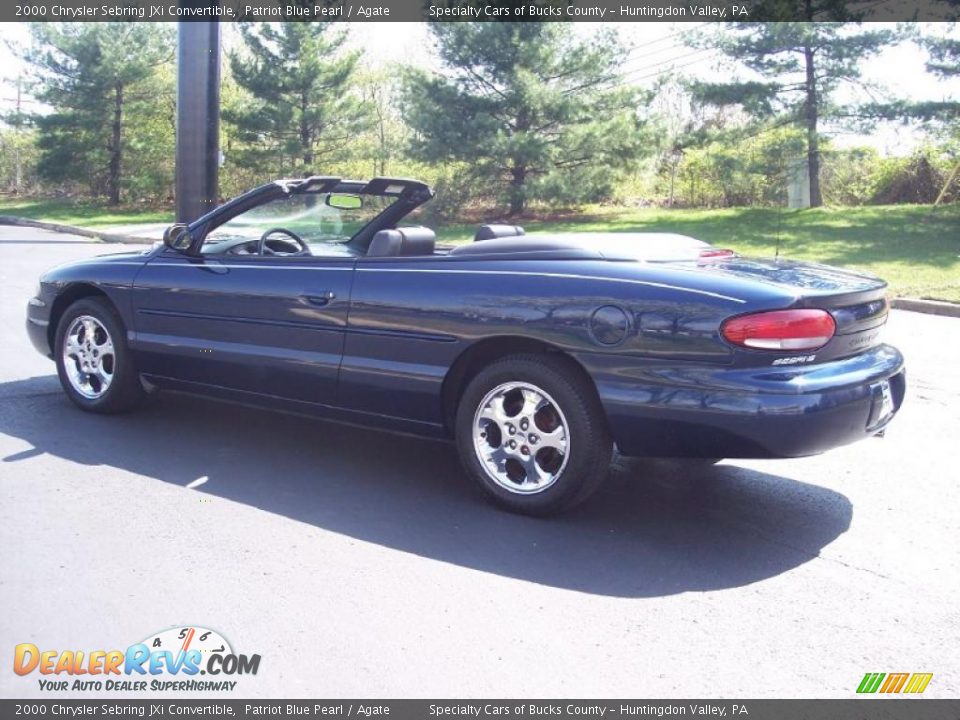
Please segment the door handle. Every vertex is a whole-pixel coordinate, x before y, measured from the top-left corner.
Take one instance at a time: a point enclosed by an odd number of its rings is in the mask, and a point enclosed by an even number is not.
[[[333,291],[327,291],[319,295],[307,295],[303,297],[310,303],[319,306],[324,306],[328,304],[337,297]]]

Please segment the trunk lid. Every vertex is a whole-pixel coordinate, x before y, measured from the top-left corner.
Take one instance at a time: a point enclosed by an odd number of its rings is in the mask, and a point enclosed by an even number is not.
[[[814,352],[806,353],[778,353],[782,355],[798,355],[814,356],[819,361],[851,356],[865,351],[879,344],[880,332],[887,319],[889,308],[886,298],[887,283],[872,274],[814,263],[775,259],[746,258],[735,256],[727,258],[705,259],[696,264],[698,271],[769,284],[788,290],[797,297],[791,308],[817,308],[829,311],[836,323],[836,334],[825,346]]]

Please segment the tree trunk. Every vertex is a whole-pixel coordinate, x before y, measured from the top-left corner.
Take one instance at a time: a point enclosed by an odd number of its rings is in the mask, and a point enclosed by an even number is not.
[[[523,212],[525,208],[525,181],[527,172],[524,166],[512,167],[511,174],[511,179],[509,191],[509,216],[513,216]]]
[[[818,128],[818,102],[815,71],[814,54],[814,49],[809,46],[804,46],[804,52],[806,76],[805,83],[806,96],[805,101],[805,121],[807,136],[807,155],[809,179],[810,203],[812,207],[819,207],[823,205],[822,193],[820,183],[820,162]]]
[[[109,205],[116,205],[120,204],[120,193],[122,158],[122,134],[124,91],[123,84],[118,81],[115,86],[113,117],[111,131],[109,172],[108,185]]]

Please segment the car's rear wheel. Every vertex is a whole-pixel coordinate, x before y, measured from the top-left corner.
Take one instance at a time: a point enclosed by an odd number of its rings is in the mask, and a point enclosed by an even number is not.
[[[568,360],[550,355],[515,355],[496,361],[478,373],[468,384],[458,406],[455,431],[458,449],[465,469],[483,493],[505,509],[528,514],[545,515],[566,509],[588,498],[608,474],[612,451],[612,444],[602,408],[592,386]]]
[[[75,302],[64,312],[57,326],[55,355],[60,382],[69,398],[83,410],[101,413],[115,413],[130,409],[141,399],[144,393],[126,341],[126,335],[122,321],[111,304],[104,298],[88,297]]]

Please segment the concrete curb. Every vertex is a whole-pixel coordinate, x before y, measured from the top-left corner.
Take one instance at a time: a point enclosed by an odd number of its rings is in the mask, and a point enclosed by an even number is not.
[[[31,227],[57,232],[91,238],[106,243],[119,243],[152,244],[158,240],[149,238],[96,231],[78,227],[61,224],[39,221],[13,216],[0,215],[0,225]]]
[[[960,317],[960,304],[956,303],[915,298],[894,298],[891,303],[893,308],[898,309],[929,314],[953,317]]]

